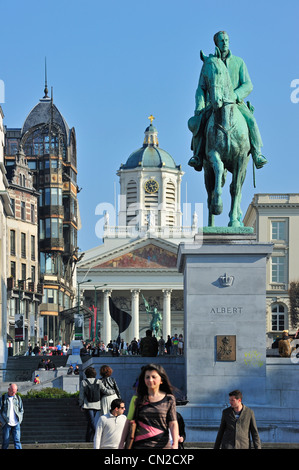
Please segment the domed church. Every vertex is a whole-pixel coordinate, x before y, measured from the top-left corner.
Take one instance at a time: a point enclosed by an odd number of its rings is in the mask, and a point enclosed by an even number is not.
[[[103,244],[86,251],[82,260],[77,265],[78,280],[82,281],[81,289],[84,296],[84,304],[94,310],[94,323],[88,327],[92,330],[84,337],[99,338],[106,344],[120,335],[126,342],[145,336],[145,330],[150,327],[154,311],[160,313],[159,329],[155,332],[159,339],[161,335],[166,340],[168,335],[183,334],[184,307],[183,302],[183,277],[177,270],[177,249],[180,242],[193,241],[197,229],[196,216],[187,228],[182,226],[181,198],[181,184],[183,172],[169,153],[159,147],[157,128],[153,124],[153,116],[149,116],[150,124],[145,130],[143,145],[129,155],[125,163],[121,164],[117,172],[119,177],[120,191],[118,213],[118,224],[111,226],[109,212],[105,216],[105,221],[103,229]],[[120,333],[119,326],[110,315],[112,303],[119,309],[129,314],[131,318],[129,326]]]

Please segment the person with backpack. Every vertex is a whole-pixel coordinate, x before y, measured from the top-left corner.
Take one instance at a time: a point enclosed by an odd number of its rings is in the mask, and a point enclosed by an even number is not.
[[[106,388],[102,382],[102,381],[96,378],[96,370],[92,367],[88,367],[85,372],[86,379],[82,380],[80,388],[79,397],[79,405],[82,411],[85,413],[87,421],[86,438],[86,442],[93,442],[98,416],[101,409],[101,397],[105,395],[111,395],[115,393],[115,390]]]
[[[17,393],[18,389],[16,383],[11,383],[8,389],[8,393],[3,394],[1,399],[0,412],[0,422],[2,426],[2,449],[8,449],[9,446],[10,434],[12,434],[15,449],[22,449],[21,440],[20,442],[21,430],[20,426],[23,419],[24,410],[23,405],[21,398]]]

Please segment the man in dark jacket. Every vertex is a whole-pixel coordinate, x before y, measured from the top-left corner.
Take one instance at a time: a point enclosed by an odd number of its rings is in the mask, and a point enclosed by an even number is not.
[[[153,357],[157,356],[158,350],[158,342],[156,338],[152,336],[152,331],[147,329],[146,333],[146,337],[142,338],[140,342],[140,348],[141,356],[146,357]]]
[[[214,447],[216,449],[222,448],[223,449],[250,449],[250,434],[252,438],[254,448],[261,449],[261,444],[253,410],[242,404],[242,394],[238,389],[229,393],[229,400],[231,407],[223,410],[221,422],[218,432]]]

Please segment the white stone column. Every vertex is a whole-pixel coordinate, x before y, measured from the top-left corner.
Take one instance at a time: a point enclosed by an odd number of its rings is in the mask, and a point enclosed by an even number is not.
[[[109,298],[111,294],[112,290],[103,290],[104,295],[103,310],[103,330],[102,328],[103,333],[102,338],[101,338],[105,345],[106,347],[112,338],[111,337],[111,320],[109,304]]]
[[[167,336],[170,335],[171,337],[171,294],[172,290],[170,289],[164,289],[162,290],[163,294],[163,337],[166,341],[167,340]]]
[[[132,337],[129,339],[130,341],[134,339],[134,336],[138,341],[139,335],[139,294],[140,290],[132,289],[131,292],[131,306],[132,304],[131,311],[132,315],[131,332]]]

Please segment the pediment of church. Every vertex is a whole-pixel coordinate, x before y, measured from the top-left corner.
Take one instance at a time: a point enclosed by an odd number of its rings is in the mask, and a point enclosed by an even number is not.
[[[109,269],[174,269],[177,265],[177,254],[172,252],[161,246],[151,243],[149,243],[142,246],[133,248],[130,250],[116,256],[108,256],[109,260],[105,255],[106,260],[98,264],[94,264],[92,268]]]

